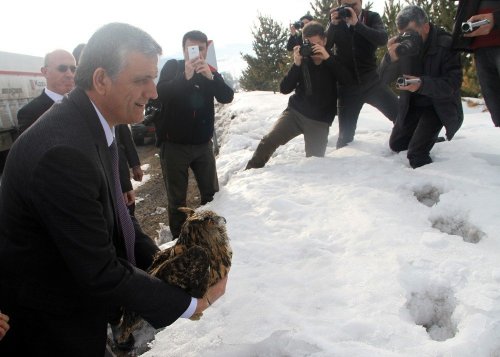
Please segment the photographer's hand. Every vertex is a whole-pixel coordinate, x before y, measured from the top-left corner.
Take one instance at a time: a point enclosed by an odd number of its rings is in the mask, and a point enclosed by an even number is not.
[[[396,52],[396,48],[400,45],[397,41],[398,36],[396,36],[389,39],[387,44],[387,48],[389,56],[390,56],[391,62],[396,62],[400,59],[399,58]]]
[[[313,44],[312,46],[313,54],[311,57],[314,59],[327,60],[330,56],[330,55],[326,49],[326,48],[318,44]]]
[[[290,24],[290,27],[291,35],[294,36],[296,35],[297,31],[293,24]]]
[[[300,54],[300,46],[295,46],[293,49],[294,64],[297,66],[300,66],[302,61],[302,56]]]
[[[341,20],[338,14],[338,11],[335,10],[335,8],[330,10],[330,20],[333,25],[338,25],[341,21]]]
[[[200,74],[210,80],[213,80],[213,75],[208,64],[207,64],[205,60],[201,59],[197,59],[197,60],[195,63],[195,72]]]
[[[346,7],[347,10],[351,13],[351,17],[346,18],[345,20],[348,25],[355,26],[358,22],[358,17],[356,13],[353,8],[349,7]]]
[[[419,90],[421,85],[421,81],[417,82],[419,83],[412,83],[406,86],[398,86],[398,89],[403,90],[409,91],[413,93]],[[409,79],[420,79],[419,77],[408,75],[403,75],[404,78]]]
[[[490,33],[494,26],[494,18],[493,13],[489,13],[487,14],[481,14],[472,16],[468,21],[471,22],[475,22],[486,19],[489,20],[489,24],[487,24],[480,26],[475,30],[473,32],[462,35],[465,37],[475,37],[480,36],[487,35]]]
[[[186,60],[185,63],[185,76],[186,80],[190,80],[193,76],[195,72],[195,67],[194,63],[199,59],[194,59],[192,60]]]

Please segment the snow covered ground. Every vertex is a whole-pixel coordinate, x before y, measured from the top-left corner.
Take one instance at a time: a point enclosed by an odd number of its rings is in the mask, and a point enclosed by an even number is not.
[[[486,356],[500,356],[500,204],[500,129],[494,128],[488,113],[464,104],[465,122],[453,141],[437,144],[431,153],[434,163],[415,170],[409,167],[405,153],[395,154],[387,146],[392,124],[374,108],[365,105],[359,119],[355,141],[344,149],[335,150],[338,131],[337,120],[332,124],[326,158],[305,158],[303,138],[299,137],[279,149],[263,169],[242,171],[262,136],[269,130],[287,103],[287,96],[265,92],[236,93],[234,102],[224,107],[218,123],[222,147],[217,161],[221,190],[208,207],[225,217],[234,252],[233,264],[225,296],[208,309],[199,323],[182,319],[158,333],[147,356]]]

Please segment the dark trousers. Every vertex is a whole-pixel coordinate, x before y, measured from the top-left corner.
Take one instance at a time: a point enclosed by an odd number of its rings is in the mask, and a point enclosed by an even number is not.
[[[392,131],[389,142],[390,147],[393,151],[398,152],[408,150],[407,157],[412,168],[416,168],[431,163],[430,152],[438,137],[439,133],[443,126],[434,109],[432,106],[422,107],[410,106],[408,113],[404,119],[397,120]]]
[[[385,85],[377,78],[361,85],[349,86],[339,86],[338,109],[339,131],[339,135],[337,143],[337,148],[341,148],[353,141],[359,115],[363,105],[367,103],[380,110],[390,121],[395,122],[398,112],[398,98],[387,85]]]
[[[483,48],[475,50],[475,57],[477,73],[481,88],[482,93],[495,126],[500,127],[500,47],[492,47],[488,48]]]
[[[160,156],[163,175],[168,198],[168,213],[170,230],[174,238],[178,237],[180,233],[182,225],[186,218],[185,213],[179,212],[177,208],[186,206],[187,193],[189,173],[189,167],[193,172],[200,192],[201,204],[203,205],[213,200],[214,194],[219,191],[219,187],[216,169],[216,165],[212,142],[211,140],[205,144],[195,145],[177,144],[165,141],[161,144],[160,151]]]
[[[328,123],[310,119],[293,109],[287,108],[281,115],[270,132],[264,136],[246,167],[247,169],[264,167],[267,162],[278,147],[285,144],[300,134],[304,134],[306,157],[314,156],[319,157],[323,157],[325,153],[328,140],[329,128]]]

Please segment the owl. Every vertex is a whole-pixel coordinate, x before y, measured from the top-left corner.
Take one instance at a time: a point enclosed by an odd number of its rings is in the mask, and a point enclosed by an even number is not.
[[[225,225],[226,221],[224,217],[218,216],[215,212],[207,210],[201,210],[197,212],[187,207],[182,207],[178,209],[186,214],[187,218],[181,229],[181,233],[173,246],[157,253],[149,270],[150,274],[172,285],[179,286],[192,296],[196,298],[202,298],[206,293],[209,287],[215,284],[227,275],[231,265],[232,253]],[[136,314],[125,311],[120,329],[122,333],[117,342],[126,342],[140,320]],[[191,320],[200,320],[202,313],[191,316]]]

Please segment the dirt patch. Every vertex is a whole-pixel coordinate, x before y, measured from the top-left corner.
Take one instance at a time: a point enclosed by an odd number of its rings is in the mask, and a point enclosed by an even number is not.
[[[150,179],[136,189],[136,197],[139,199],[136,205],[135,215],[145,233],[155,239],[158,235],[157,231],[160,229],[160,223],[168,224],[168,214],[166,210],[168,206],[167,196],[162,174],[159,155],[159,148],[155,147],[154,143],[146,141],[146,145],[137,146],[137,151],[140,157],[141,165],[149,164],[149,168],[144,173],[150,175]],[[196,208],[200,206],[200,196],[194,176],[190,170],[187,199],[187,207]]]

